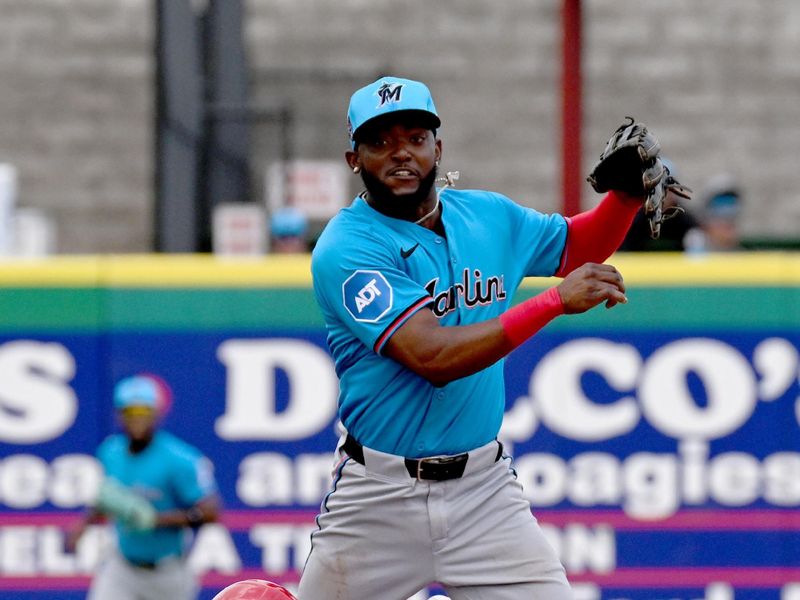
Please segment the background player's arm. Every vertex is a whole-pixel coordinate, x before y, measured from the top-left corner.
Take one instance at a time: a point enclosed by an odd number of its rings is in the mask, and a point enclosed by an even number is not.
[[[156,527],[196,527],[206,523],[218,521],[221,503],[218,495],[214,494],[204,498],[188,509],[179,509],[159,512],[156,519]]]
[[[475,373],[491,365],[511,352],[518,344],[518,335],[510,335],[508,323],[501,317],[470,325],[447,327],[442,326],[430,310],[418,311],[395,332],[385,345],[383,353],[437,386],[442,386],[452,381]],[[575,269],[556,288],[561,305],[559,313],[581,313],[603,302],[609,307],[626,302],[624,284],[621,276],[613,266],[589,263]],[[541,327],[553,317],[554,313],[541,323]],[[524,337],[529,337],[536,331],[529,331]]]
[[[159,512],[156,518],[156,527],[197,527],[205,523],[213,522],[218,520],[221,507],[221,501],[213,475],[213,464],[205,457],[198,457],[192,460],[182,462],[173,475],[173,482],[175,493],[182,506],[189,506],[189,509],[181,508]]]
[[[80,539],[90,525],[102,523],[106,522],[106,516],[98,508],[91,507],[81,516],[80,520],[66,531],[64,542],[66,552],[74,552]]]

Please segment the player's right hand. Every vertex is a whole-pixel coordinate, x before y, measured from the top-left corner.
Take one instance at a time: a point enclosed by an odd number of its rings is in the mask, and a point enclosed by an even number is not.
[[[607,309],[619,303],[627,303],[623,278],[616,268],[611,265],[591,263],[587,263],[568,274],[557,288],[567,314],[582,313],[599,304],[605,302]]]

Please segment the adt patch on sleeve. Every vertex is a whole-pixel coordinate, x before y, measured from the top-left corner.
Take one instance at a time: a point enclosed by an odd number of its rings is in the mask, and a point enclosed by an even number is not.
[[[393,292],[392,288],[386,279],[380,272],[371,270],[357,270],[343,283],[342,288],[344,306],[353,318],[360,322],[375,323],[380,319],[392,308],[393,298]]]

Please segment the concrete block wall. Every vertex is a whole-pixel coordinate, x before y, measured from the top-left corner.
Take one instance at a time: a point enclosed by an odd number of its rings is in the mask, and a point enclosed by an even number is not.
[[[546,212],[559,209],[559,120],[560,0],[410,0],[245,0],[247,49],[252,71],[252,100],[259,107],[290,105],[296,123],[291,140],[298,157],[341,159],[346,145],[344,114],[350,92],[386,71],[425,80],[432,88],[443,120],[444,168],[462,170],[461,187],[490,187]],[[584,0],[584,173],[588,170],[614,128],[628,113],[647,123],[656,132],[684,182],[701,192],[711,176],[728,170],[740,178],[746,197],[742,229],[749,236],[799,237],[800,207],[793,143],[800,135],[800,4],[794,0],[671,0],[667,2],[632,0]],[[152,0],[0,0],[0,162],[12,162],[20,169],[20,205],[45,208],[56,218],[61,252],[134,252],[152,249],[154,68]],[[254,167],[257,182],[277,150],[275,126],[262,122],[256,127]],[[591,206],[598,197],[584,184],[584,206]]]
[[[521,202],[554,211],[560,203],[554,192],[558,178],[558,110],[559,2],[555,0],[485,2],[452,0],[403,3],[354,0],[341,1],[263,2],[251,0],[248,33],[253,71],[262,74],[256,91],[267,96],[271,92],[296,108],[298,152],[340,158],[347,146],[345,113],[350,93],[385,73],[421,79],[431,88],[444,124],[439,132],[444,144],[443,170],[461,170],[460,187],[481,187],[499,190]],[[317,81],[318,71],[328,69],[338,73],[338,78]],[[313,114],[325,113],[329,126],[323,129]],[[258,24],[272,20],[281,27],[263,28]],[[292,78],[281,77],[287,71],[294,71]]]
[[[59,252],[127,251],[151,247],[152,173],[152,24],[150,3],[139,0],[1,0],[0,5],[0,161],[16,164],[19,175],[18,205],[44,208],[56,221]]]
[[[701,193],[712,176],[727,172],[739,178],[744,192],[742,227],[745,236],[800,238],[800,196],[797,190],[800,180],[791,148],[800,133],[800,3],[792,1],[754,2],[747,0],[671,0],[667,2],[638,2],[634,0],[618,0],[612,3],[590,0],[586,4],[586,47],[596,49],[586,54],[586,126],[584,137],[586,146],[595,147],[618,117],[619,106],[648,123],[661,139],[665,151],[676,162],[682,180]],[[628,35],[631,29],[644,33]]]

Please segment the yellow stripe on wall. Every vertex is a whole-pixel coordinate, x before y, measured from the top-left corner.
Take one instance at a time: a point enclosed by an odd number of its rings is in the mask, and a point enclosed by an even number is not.
[[[97,257],[87,256],[56,256],[42,259],[12,259],[6,258],[0,259],[0,286],[9,287],[96,287],[99,280],[99,261]]]
[[[152,287],[311,287],[310,257],[306,255],[286,255],[247,259],[222,258],[198,254],[166,254],[156,255],[59,256],[40,260],[0,260],[0,287],[92,287],[96,286],[145,288]]]
[[[119,255],[56,256],[45,259],[0,259],[0,287],[94,287],[98,286],[142,288],[153,287],[213,287],[217,288],[278,287],[311,287],[309,255],[284,255],[255,258],[226,258],[197,254]],[[702,255],[697,257],[674,253],[620,253],[606,261],[619,269],[628,285],[713,287],[718,286],[800,286],[800,253],[780,252],[739,253]],[[524,283],[524,287],[540,287],[553,285],[553,281],[546,279],[531,279]]]
[[[105,284],[112,287],[311,287],[310,260],[309,255],[284,255],[255,258],[222,258],[211,255],[156,255],[116,257],[103,268]]]
[[[626,278],[641,284],[656,285],[660,283],[667,285],[722,285],[766,285],[791,286],[800,285],[800,253],[778,252],[743,252],[700,255],[666,254],[620,254],[608,261],[618,267]]]
[[[728,286],[800,286],[800,253],[778,252],[747,252],[689,255],[679,253],[658,252],[654,253],[619,253],[609,258],[605,263],[613,265],[620,271],[627,285],[639,285],[652,287],[667,286],[709,287]],[[546,280],[526,280],[525,287],[537,287],[553,284]]]

